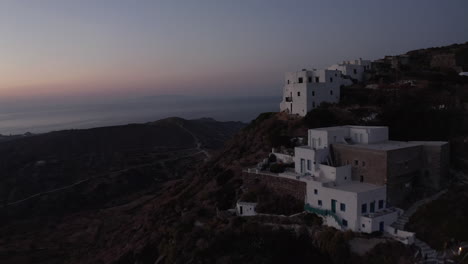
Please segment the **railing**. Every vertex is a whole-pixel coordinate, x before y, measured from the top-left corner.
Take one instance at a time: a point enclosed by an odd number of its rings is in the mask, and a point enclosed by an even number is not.
[[[342,224],[340,219],[336,214],[329,210],[323,209],[315,208],[308,204],[305,204],[304,209],[305,211],[317,214],[317,215],[328,216],[332,216],[340,226],[341,228],[342,226]]]

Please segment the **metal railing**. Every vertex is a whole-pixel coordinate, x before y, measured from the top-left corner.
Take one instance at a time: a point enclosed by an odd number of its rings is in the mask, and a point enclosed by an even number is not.
[[[305,211],[317,214],[317,215],[328,216],[332,216],[340,226],[341,228],[342,226],[341,219],[334,213],[330,210],[315,208],[313,207],[309,204],[305,204],[304,209]]]

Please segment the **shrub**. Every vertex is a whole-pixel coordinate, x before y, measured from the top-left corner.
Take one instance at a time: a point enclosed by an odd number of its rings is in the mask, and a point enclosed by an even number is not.
[[[285,171],[285,166],[283,164],[275,163],[270,166],[270,172],[277,173],[281,173]]]

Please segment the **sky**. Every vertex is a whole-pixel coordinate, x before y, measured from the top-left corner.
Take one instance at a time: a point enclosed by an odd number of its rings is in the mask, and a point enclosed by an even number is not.
[[[468,0],[394,0],[390,1],[368,0],[301,1],[253,0],[199,0],[195,1],[103,0],[0,0],[0,101],[54,97],[90,99],[142,95],[175,94],[228,96],[280,95],[284,72],[310,68],[322,68],[343,60],[358,58],[374,59],[415,49],[468,42]]]

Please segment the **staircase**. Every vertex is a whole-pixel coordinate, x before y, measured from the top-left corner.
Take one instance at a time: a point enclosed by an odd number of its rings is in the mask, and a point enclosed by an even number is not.
[[[438,255],[437,251],[433,249],[428,245],[424,242],[416,238],[415,241],[415,245],[419,247],[421,251],[420,250],[422,260],[418,263],[431,264],[433,264],[444,263],[443,259],[442,262],[439,262]]]
[[[394,222],[391,226],[396,228],[400,230],[404,230],[405,226],[409,220],[409,219],[421,206],[426,204],[438,198],[442,195],[448,191],[444,190],[430,197],[420,200],[415,203],[400,216],[395,223]]]
[[[430,197],[420,200],[412,205],[409,209],[404,212],[391,226],[400,230],[404,230],[405,226],[408,222],[410,217],[422,206],[438,198],[442,195],[448,191],[444,190]],[[422,260],[418,263],[433,264],[444,263],[444,259],[443,256],[439,256],[436,250],[432,249],[429,245],[422,241],[416,238],[415,241],[415,245],[419,247],[421,251],[420,250]]]

